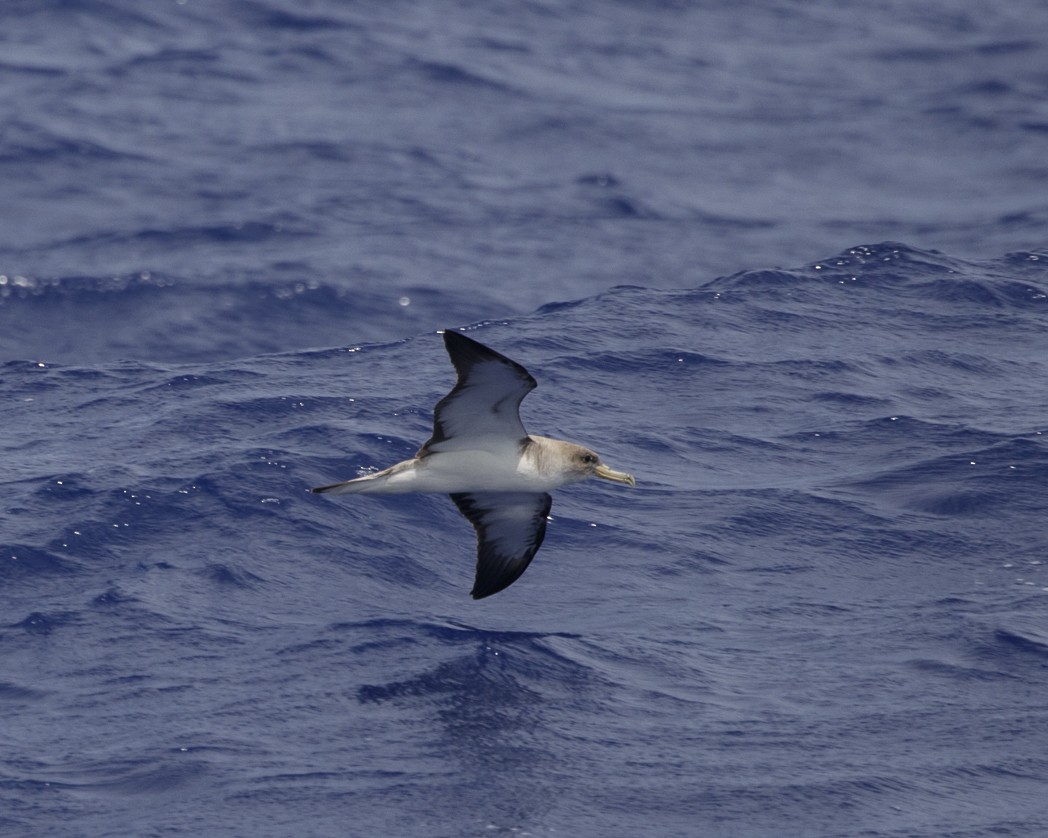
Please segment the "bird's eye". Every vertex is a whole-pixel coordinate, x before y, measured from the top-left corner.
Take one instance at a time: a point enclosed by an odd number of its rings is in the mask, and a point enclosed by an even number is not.
[[[597,462],[597,457],[592,454],[583,454],[581,459],[584,463],[589,464],[593,464]]]

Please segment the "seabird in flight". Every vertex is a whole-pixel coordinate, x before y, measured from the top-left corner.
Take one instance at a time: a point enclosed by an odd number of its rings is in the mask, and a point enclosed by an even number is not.
[[[433,435],[413,457],[379,472],[332,485],[313,488],[314,493],[343,494],[349,493],[392,494],[415,492],[445,492],[474,527],[478,542],[478,557],[472,597],[478,600],[503,590],[521,576],[543,542],[554,489],[593,477],[597,477],[636,487],[633,475],[608,468],[595,452],[570,442],[527,434],[518,414],[521,401],[538,384],[523,366],[459,332],[447,330],[443,333],[445,346],[458,375],[456,386],[435,406]]]

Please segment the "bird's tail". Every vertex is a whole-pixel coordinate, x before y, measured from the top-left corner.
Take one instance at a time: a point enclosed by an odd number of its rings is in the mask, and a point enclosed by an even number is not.
[[[373,479],[379,475],[368,475],[363,477],[324,486],[311,488],[310,491],[317,494],[332,494],[365,493],[376,488]]]
[[[353,485],[357,483],[357,479],[324,486],[311,488],[309,492],[320,494],[328,493],[333,494],[338,494],[359,492],[361,490]]]
[[[393,493],[397,489],[389,487],[389,478],[393,475],[401,472],[408,463],[401,463],[378,472],[350,480],[324,486],[312,488],[310,492],[320,494],[376,493]]]

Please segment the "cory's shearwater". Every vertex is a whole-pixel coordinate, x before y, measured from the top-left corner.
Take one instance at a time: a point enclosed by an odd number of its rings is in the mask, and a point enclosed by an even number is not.
[[[471,594],[476,600],[498,592],[512,584],[524,572],[543,541],[552,500],[550,490],[595,476],[635,487],[634,476],[606,467],[595,452],[570,442],[527,434],[519,417],[520,402],[538,383],[521,365],[461,333],[448,330],[443,333],[445,345],[458,376],[456,385],[435,407],[433,435],[412,458],[378,472],[347,481],[310,490],[315,493],[343,494],[348,493],[389,494],[416,492],[446,492],[477,532],[478,547],[476,574]]]

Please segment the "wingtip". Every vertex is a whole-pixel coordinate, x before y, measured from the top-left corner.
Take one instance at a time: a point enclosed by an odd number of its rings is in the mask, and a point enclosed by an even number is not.
[[[509,584],[496,587],[490,587],[482,589],[475,585],[469,595],[475,600],[483,599],[489,597],[506,589],[509,585]]]
[[[486,345],[456,330],[446,329],[443,333],[445,349],[461,378],[474,363],[497,362],[511,368],[526,384],[529,390],[537,387],[537,380],[519,363]]]
[[[482,573],[478,564],[477,573],[470,594],[473,600],[478,600],[486,598],[505,589],[509,584],[501,584],[501,580],[494,580],[490,577],[485,577]]]
[[[446,347],[450,347],[456,344],[463,346],[478,345],[487,349],[483,344],[455,329],[445,329],[442,332],[444,342]]]
[[[456,345],[462,348],[471,348],[484,353],[501,354],[496,352],[489,347],[477,340],[456,329],[446,329],[442,331],[445,346],[450,347]]]
[[[491,559],[481,547],[480,549],[473,586],[469,595],[475,600],[481,600],[504,591],[520,578],[530,562],[530,555],[523,563],[523,567],[518,567],[508,570],[504,568],[497,570],[490,565]]]

